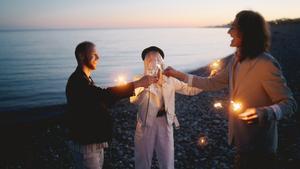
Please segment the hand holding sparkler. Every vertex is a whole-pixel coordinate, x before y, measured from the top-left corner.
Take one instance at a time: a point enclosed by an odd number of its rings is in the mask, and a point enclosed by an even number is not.
[[[144,76],[140,79],[133,82],[135,88],[142,87],[146,88],[153,83],[156,83],[158,80],[159,79],[155,76],[146,75]]]
[[[212,64],[210,64],[211,73],[210,71],[210,77],[215,75],[221,68],[221,61],[219,60],[214,61]]]
[[[257,121],[258,116],[255,108],[249,108],[247,109],[243,112],[239,114],[238,114],[238,118],[248,123],[249,124],[253,123],[256,119]],[[241,112],[243,107],[243,105],[239,102],[237,102],[231,101],[232,105],[232,108],[234,112],[239,112],[237,113]]]
[[[167,77],[171,77],[170,76],[175,78],[181,81],[186,82],[188,81],[188,75],[187,75],[184,73],[174,69],[173,67],[169,66],[163,71],[163,74],[167,76]]]
[[[177,72],[173,67],[169,66],[164,70],[163,74],[169,77],[170,76],[175,77]]]
[[[254,121],[258,119],[258,115],[256,109],[254,108],[247,108],[249,109],[245,109],[247,110],[243,112],[244,113],[239,114],[239,118],[244,121],[248,123],[249,124],[253,123]]]
[[[257,110],[256,108],[250,108],[246,109],[243,113],[243,104],[241,102],[235,101],[230,101],[230,104],[231,108],[230,108],[234,113],[238,115],[238,118],[248,123],[249,124],[253,123],[254,121],[258,119],[258,115]],[[214,108],[216,109],[220,109],[223,108],[222,103],[220,102],[215,102],[214,104]]]

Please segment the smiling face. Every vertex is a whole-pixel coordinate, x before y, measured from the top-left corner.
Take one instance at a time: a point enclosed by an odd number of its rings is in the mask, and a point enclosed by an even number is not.
[[[99,58],[100,58],[98,54],[95,46],[94,46],[89,49],[86,58],[87,56],[85,64],[88,68],[92,70],[96,70],[96,69],[98,62]]]
[[[236,18],[228,31],[228,33],[232,38],[230,46],[233,47],[237,47],[237,48],[241,47],[242,41],[242,37],[240,31],[238,29],[237,21]]]

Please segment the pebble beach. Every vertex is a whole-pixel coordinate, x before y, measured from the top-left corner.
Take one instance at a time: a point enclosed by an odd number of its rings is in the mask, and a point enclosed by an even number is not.
[[[203,92],[195,96],[188,96],[176,95],[176,112],[180,125],[180,129],[174,131],[175,153],[175,169],[228,169],[233,168],[233,162],[235,151],[234,147],[227,145],[227,117],[226,104],[228,101],[228,90],[226,89],[216,92]],[[66,139],[62,125],[58,123],[55,118],[54,122],[45,123],[43,122],[32,125],[19,126],[8,132],[20,133],[13,142],[9,141],[10,134],[7,132],[1,145],[2,150],[9,153],[1,153],[2,163],[0,160],[0,168],[27,168],[52,169],[56,168],[67,169],[75,168],[72,166],[73,160],[65,143]],[[134,169],[134,136],[137,107],[129,103],[129,99],[124,99],[116,104],[111,110],[114,121],[113,141],[106,150],[104,168],[125,169]],[[299,106],[300,104],[300,23],[290,23],[290,24],[271,25],[272,35],[272,44],[271,53],[281,64],[283,73],[287,80],[288,85],[292,90]],[[290,119],[279,121],[279,139],[278,158],[280,169],[293,169],[300,168],[300,134],[299,130],[300,124],[300,111],[298,110]],[[209,67],[202,67],[191,72],[193,74],[203,76],[209,76]],[[60,105],[49,112],[64,112],[64,105]],[[198,139],[205,136],[207,144],[203,146],[199,146]],[[224,108],[220,109],[215,109],[213,105],[217,101],[223,103]],[[158,163],[154,154],[152,169],[158,169]],[[15,145],[12,149],[8,148],[10,144]],[[227,61],[224,55],[223,62]],[[33,126],[42,126],[37,129]],[[18,151],[18,154],[12,153]]]

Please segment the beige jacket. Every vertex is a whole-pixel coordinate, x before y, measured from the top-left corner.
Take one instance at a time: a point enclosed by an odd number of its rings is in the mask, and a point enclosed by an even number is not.
[[[230,97],[231,101],[239,101],[243,103],[243,111],[247,108],[256,108],[259,118],[259,123],[248,124],[238,118],[238,117],[234,112],[229,109],[228,139],[229,144],[233,143],[242,151],[250,151],[254,149],[271,152],[276,152],[278,141],[277,121],[284,117],[289,117],[292,113],[296,111],[297,106],[290,90],[288,87],[280,69],[278,62],[269,53],[264,53],[257,58],[250,60],[245,60],[240,63],[236,59],[236,57],[232,57],[225,69],[220,72],[216,76],[209,78],[202,77],[189,75],[192,79],[190,85],[208,91],[217,90],[222,88],[229,87]]]
[[[175,92],[178,93],[185,95],[195,95],[201,92],[202,90],[194,87],[190,87],[185,83],[178,80],[172,77],[168,77],[164,76],[163,77],[164,82],[161,88],[162,90],[162,97],[165,105],[165,109],[167,113],[167,116],[166,114],[168,124],[171,125],[175,122],[176,127],[179,127],[175,112]],[[156,116],[161,107],[159,103],[162,100],[158,100],[160,99],[155,92],[155,90],[146,90],[143,88],[138,88],[134,91],[136,96],[130,98],[131,102],[138,105],[138,112],[137,119],[139,123],[140,121],[142,125],[151,126],[152,126],[154,119],[157,118]]]

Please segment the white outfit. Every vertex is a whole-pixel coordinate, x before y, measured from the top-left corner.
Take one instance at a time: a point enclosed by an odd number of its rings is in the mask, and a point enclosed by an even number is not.
[[[174,150],[173,127],[172,125],[175,121],[175,126],[179,127],[175,112],[175,92],[186,95],[195,95],[201,92],[202,90],[193,87],[189,87],[186,83],[180,81],[172,77],[163,76],[164,81],[162,87],[156,84],[152,84],[149,89],[145,90],[141,88],[136,89],[136,96],[130,100],[139,106],[139,110],[137,116],[137,123],[135,135],[135,169],[150,169],[152,160],[153,153],[154,149],[158,158],[160,169],[174,169]],[[157,114],[163,105],[165,106],[166,116],[157,117]]]

